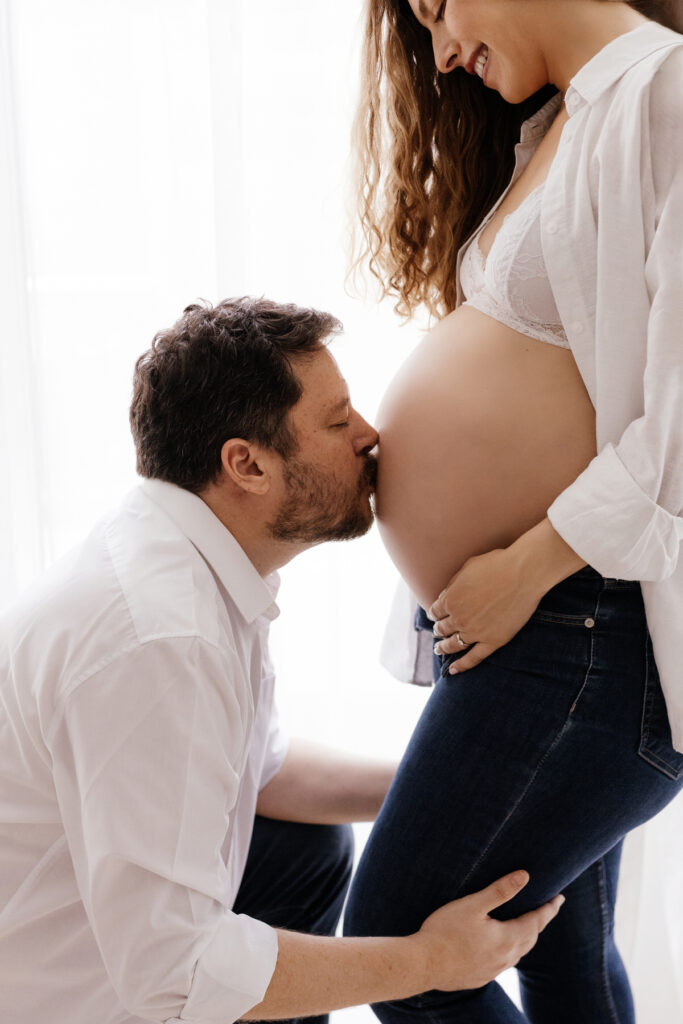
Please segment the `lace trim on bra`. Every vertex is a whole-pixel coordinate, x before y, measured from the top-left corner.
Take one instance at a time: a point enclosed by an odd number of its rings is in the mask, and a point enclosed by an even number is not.
[[[526,197],[517,209],[505,217],[486,259],[479,248],[479,237],[484,228],[484,223],[471,242],[463,257],[461,268],[461,283],[467,296],[466,303],[523,334],[559,347],[569,348],[569,344],[554,301],[542,253],[540,229],[540,210],[544,184],[541,184]]]

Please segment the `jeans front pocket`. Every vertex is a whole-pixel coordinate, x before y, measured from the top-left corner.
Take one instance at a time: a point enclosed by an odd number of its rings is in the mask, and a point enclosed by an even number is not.
[[[673,749],[671,732],[665,700],[662,691],[649,637],[648,636],[646,660],[647,663],[639,753],[643,759],[674,781],[683,777],[683,754]]]

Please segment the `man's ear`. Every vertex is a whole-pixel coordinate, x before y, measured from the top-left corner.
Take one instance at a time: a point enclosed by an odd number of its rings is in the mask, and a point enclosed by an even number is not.
[[[231,481],[243,490],[253,494],[265,494],[269,491],[272,481],[272,469],[271,465],[272,457],[264,448],[242,439],[230,439],[224,443],[221,452],[221,458],[223,471]]]

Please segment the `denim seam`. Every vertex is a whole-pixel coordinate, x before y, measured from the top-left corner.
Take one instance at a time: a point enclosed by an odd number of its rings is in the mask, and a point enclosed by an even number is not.
[[[607,959],[607,946],[608,936],[610,932],[607,891],[605,872],[604,858],[601,858],[597,865],[598,904],[599,902],[602,929],[601,960],[602,988],[606,1006],[609,1011],[611,1024],[619,1024],[619,1021],[610,983]]]
[[[638,751],[639,756],[646,762],[669,778],[676,782],[680,776],[680,771],[650,748],[650,724],[655,697],[650,686],[650,662],[647,640],[645,646],[645,681],[643,705],[641,717],[641,736]]]
[[[679,781],[680,775],[677,770],[673,768],[668,762],[649,750],[639,750],[638,752],[643,761],[662,772],[665,776],[675,782]]]
[[[644,691],[645,695],[641,719],[641,748],[647,746],[650,736],[650,719],[654,698],[649,683],[649,663],[647,647],[647,642],[645,645],[645,682]]]
[[[500,835],[525,798],[543,765],[562,738],[568,727],[570,720],[568,716],[553,741],[543,754],[523,790],[514,804],[510,809],[498,828],[480,854],[479,858],[473,863],[470,869],[461,881],[461,886],[465,885]]]
[[[580,615],[569,615],[542,610],[535,611],[531,617],[531,621],[545,622],[555,624],[579,627],[585,628],[585,624],[586,616]]]
[[[569,716],[573,715],[588,683],[594,660],[595,648],[595,633],[594,628],[591,631],[590,654],[589,662],[583,683],[570,709]],[[592,619],[597,623],[602,593],[598,593]]]
[[[503,831],[524,800],[545,762],[562,739],[570,724],[572,714],[585,688],[593,664],[594,644],[593,632],[591,630],[591,644],[589,664],[583,682],[571,708],[561,728],[550,745],[543,754],[523,790],[514,804],[510,809],[500,825],[461,882],[461,886],[464,886]],[[593,618],[597,619],[601,595],[598,593]]]

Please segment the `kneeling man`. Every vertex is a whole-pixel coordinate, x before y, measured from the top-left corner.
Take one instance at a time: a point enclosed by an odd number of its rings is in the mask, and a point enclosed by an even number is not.
[[[374,818],[390,782],[391,770],[285,740],[277,724],[267,643],[269,622],[276,616],[277,569],[318,541],[356,537],[371,526],[377,434],[355,410],[326,342],[341,326],[329,314],[243,298],[210,307],[192,305],[172,328],[160,332],[137,364],[130,417],[142,483],[77,549],[50,570],[3,622],[0,667],[0,984],[4,1019],[12,1024],[134,1024],[135,1020],[227,1024],[241,1017],[274,1019],[315,1014],[352,1004],[406,997],[428,989],[470,988],[484,983],[527,951],[559,907],[559,899],[522,919],[501,924],[487,912],[516,894],[525,882],[524,871],[438,911],[411,937],[333,938],[350,874],[349,821]]]

